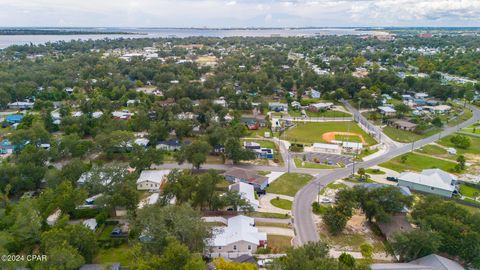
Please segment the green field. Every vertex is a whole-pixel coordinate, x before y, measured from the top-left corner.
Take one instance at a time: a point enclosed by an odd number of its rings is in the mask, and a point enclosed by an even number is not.
[[[480,189],[474,187],[468,186],[464,184],[461,184],[460,187],[460,193],[464,196],[471,197],[469,198],[474,198],[480,196]]]
[[[451,144],[450,138],[457,134],[455,134],[443,138],[436,143],[438,143],[446,147],[452,147],[457,149],[457,154],[469,154],[476,155],[480,154],[480,137],[466,135],[469,139],[470,137],[471,144],[469,148],[468,149],[464,149],[456,148],[452,142]]]
[[[453,126],[457,125],[468,120],[469,119],[473,116],[473,112],[468,109],[466,109],[463,114],[459,116],[455,119],[449,122],[448,121],[448,126],[452,127]]]
[[[267,235],[267,239],[268,247],[270,248],[272,253],[284,253],[291,247],[291,243],[292,237],[287,236],[271,235]]]
[[[386,174],[385,172],[379,169],[366,169],[366,173],[374,175],[382,175]]]
[[[311,175],[295,173],[286,173],[281,176],[271,184],[266,190],[269,193],[286,195],[291,196],[295,196],[296,192],[314,178]]]
[[[295,158],[294,160],[296,168],[301,168],[320,169],[334,169],[339,167],[337,166],[333,166],[325,164],[308,162],[304,162],[304,166],[302,166],[302,160],[297,158]]]
[[[381,164],[379,166],[394,170],[398,172],[409,171],[421,171],[425,169],[437,168],[441,169],[445,171],[451,171],[457,163],[455,162],[451,162],[430,157],[420,155],[413,153],[408,153],[401,156],[396,157],[389,161]],[[404,164],[401,161],[401,157],[407,154],[407,158]]]
[[[123,266],[129,266],[131,262],[130,253],[130,247],[126,244],[125,244],[116,248],[104,249],[102,248],[94,259],[94,263],[105,264],[114,262],[118,262]]]
[[[291,210],[292,208],[292,201],[279,198],[275,198],[270,201],[270,202],[273,206],[286,210]]]
[[[286,214],[275,213],[265,212],[253,212],[249,213],[244,214],[251,217],[267,218],[271,218],[284,219],[290,218],[290,215]]]
[[[310,144],[315,143],[325,142],[322,137],[323,134],[329,132],[350,132],[357,133],[363,136],[363,137],[369,145],[373,145],[377,143],[372,137],[361,129],[355,122],[351,121],[346,121],[344,122],[332,122],[310,123],[298,123],[296,127],[294,127],[286,131],[285,138],[291,142],[304,143]]]
[[[383,131],[387,136],[396,141],[404,143],[407,143],[423,139],[424,138],[431,136],[441,131],[440,129],[434,129],[427,132],[423,134],[417,134],[413,132],[397,129],[393,127],[389,126],[383,127]]]
[[[436,145],[426,145],[421,148],[414,151],[416,151],[417,152],[434,156],[444,158],[454,160],[452,161],[456,160],[457,155],[449,155],[446,149]]]

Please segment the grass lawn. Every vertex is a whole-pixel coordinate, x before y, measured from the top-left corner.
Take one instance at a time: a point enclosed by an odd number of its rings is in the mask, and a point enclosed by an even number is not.
[[[266,191],[270,193],[286,195],[291,196],[295,196],[296,192],[314,178],[311,175],[295,173],[286,173],[281,176],[270,185],[266,190]]]
[[[480,208],[471,206],[468,206],[463,204],[455,203],[459,206],[467,210],[468,211],[473,214],[480,213]]]
[[[117,226],[114,225],[105,225],[100,228],[101,229],[101,233],[99,234],[98,239],[100,239],[107,240],[111,238],[111,234],[112,230]]]
[[[407,143],[419,140],[433,135],[441,131],[441,129],[433,129],[423,134],[417,134],[413,132],[397,129],[393,127],[389,126],[383,127],[383,131],[387,136],[396,141],[404,143]]]
[[[361,245],[367,242],[364,236],[359,234],[346,234],[342,233],[338,235],[334,236],[329,234],[321,233],[320,236],[322,239],[326,239],[328,243],[332,244],[330,245],[335,245],[343,247],[351,247],[355,250],[359,250]]]
[[[131,259],[129,255],[129,253],[130,247],[126,244],[120,246],[115,248],[105,249],[100,249],[98,255],[94,258],[93,262],[96,263],[103,264],[107,263],[118,262],[123,266],[127,266],[131,263]]]
[[[291,247],[291,243],[292,237],[287,236],[271,235],[267,235],[267,244],[270,249],[271,249],[272,253],[284,253]]]
[[[334,169],[339,167],[337,166],[333,166],[325,164],[318,163],[306,162],[305,162],[303,167],[302,165],[302,160],[297,158],[295,158],[294,161],[297,168],[302,168],[321,169]]]
[[[361,160],[365,157],[373,154],[379,151],[379,149],[366,149],[368,148],[365,149],[360,153],[361,154],[356,156],[357,160]]]
[[[255,222],[255,226],[271,227],[286,228],[290,228],[293,227],[289,224],[283,223],[278,223],[262,222]]]
[[[375,111],[373,112],[366,112],[360,113],[371,122],[376,125],[381,125],[382,123],[382,116],[379,112]]]
[[[350,132],[357,133],[363,136],[363,137],[369,145],[373,145],[377,143],[370,135],[365,132],[353,121],[337,122],[331,121],[333,122],[309,123],[298,123],[296,127],[287,130],[285,135],[287,140],[292,142],[312,144],[318,142],[325,142],[322,138],[322,134],[329,132]]]
[[[378,169],[366,169],[366,173],[374,175],[382,175],[387,174],[383,171]]]
[[[389,161],[381,164],[379,166],[394,170],[398,172],[409,171],[420,171],[426,169],[437,168],[441,169],[445,171],[451,171],[457,163],[455,162],[451,162],[430,157],[420,155],[413,153],[408,153],[401,156],[396,157]],[[406,155],[407,157],[405,163],[401,163],[401,157]]]
[[[468,186],[464,184],[461,184],[460,187],[460,194],[462,194],[464,196],[471,197],[469,198],[474,198],[478,196],[480,196],[480,189],[478,189],[474,187]]]
[[[465,109],[463,114],[455,119],[449,122],[448,123],[447,125],[451,127],[459,124],[466,121],[472,117],[473,116],[473,112],[468,109]]]
[[[449,155],[446,149],[443,148],[436,145],[425,145],[425,146],[419,149],[415,150],[417,152],[426,154],[430,155],[444,158],[454,160],[456,160],[457,156],[455,155]]]
[[[270,129],[266,128],[261,128],[257,130],[248,130],[247,132],[247,136],[250,137],[257,137],[264,138],[265,132],[269,132],[271,137],[272,135],[272,133]]]
[[[275,213],[265,212],[253,212],[249,213],[246,213],[246,215],[251,217],[268,218],[272,218],[285,219],[290,218],[290,215],[286,214]]]
[[[352,114],[340,111],[329,110],[327,111],[322,111],[316,112],[306,111],[307,116],[310,117],[329,117],[333,118],[338,117],[340,118],[345,117],[350,117],[351,115]]]
[[[443,138],[436,143],[438,143],[444,146],[448,147],[452,147],[457,149],[457,154],[471,154],[476,155],[480,154],[480,137],[479,137],[464,135],[470,138],[471,144],[469,148],[467,149],[462,149],[455,147],[453,143],[452,144],[450,140],[455,134]]]
[[[229,185],[233,184],[229,182],[228,181],[224,179],[216,185],[216,189],[220,191],[227,191],[229,186]]]
[[[270,202],[273,206],[286,210],[291,210],[293,202],[292,201],[279,198],[275,198],[270,201]]]

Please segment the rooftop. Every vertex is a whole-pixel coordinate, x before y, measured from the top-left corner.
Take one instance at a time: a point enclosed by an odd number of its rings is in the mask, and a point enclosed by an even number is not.
[[[454,181],[457,180],[455,176],[442,170],[438,169],[428,169],[421,172],[422,173],[410,172],[402,173],[397,179],[426,186],[428,186],[453,192],[455,190],[455,186]]]

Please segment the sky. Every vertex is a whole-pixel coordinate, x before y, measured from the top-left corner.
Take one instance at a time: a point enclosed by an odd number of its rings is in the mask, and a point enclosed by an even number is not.
[[[0,26],[5,27],[47,26],[52,27],[214,27],[305,27],[309,26],[330,27],[355,27],[368,26],[372,27],[393,26],[480,26],[480,0],[314,0],[173,0],[169,1],[163,0],[0,0]]]

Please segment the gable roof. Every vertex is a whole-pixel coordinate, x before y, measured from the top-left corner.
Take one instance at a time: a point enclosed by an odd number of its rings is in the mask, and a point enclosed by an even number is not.
[[[435,254],[431,254],[431,255],[426,256],[410,262],[412,264],[427,265],[432,267],[432,269],[439,270],[464,270],[464,269],[461,265],[454,261],[441,256]]]
[[[248,201],[250,205],[258,207],[259,205],[259,201],[255,198],[255,194],[254,187],[251,185],[247,183],[239,182],[240,183],[236,183],[229,186],[229,190],[236,191],[241,195],[241,197]]]
[[[142,171],[136,183],[138,184],[144,182],[148,181],[160,184],[163,182],[164,177],[168,175],[170,172],[170,170],[146,170]]]
[[[261,241],[265,241],[267,238],[267,234],[264,232],[259,232],[257,228],[253,226],[254,224],[254,219],[250,217],[240,215],[228,219],[227,223],[227,227],[215,227],[213,232],[213,236],[210,242],[211,246],[224,246],[235,243],[241,241],[245,241],[251,243],[255,245],[259,245]]]

